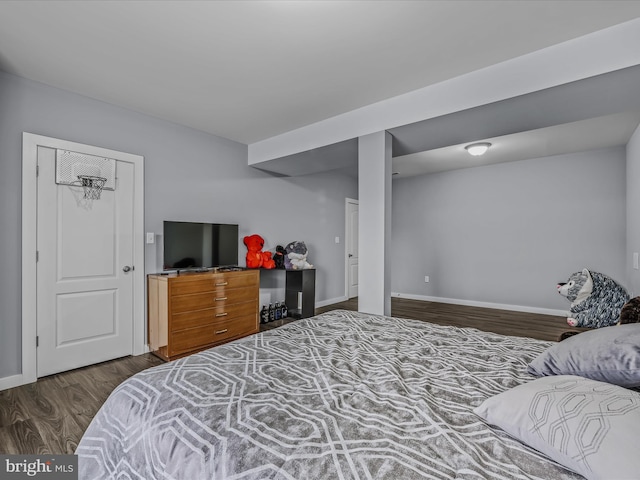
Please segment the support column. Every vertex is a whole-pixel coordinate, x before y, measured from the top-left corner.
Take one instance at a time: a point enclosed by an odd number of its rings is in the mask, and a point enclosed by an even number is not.
[[[390,253],[391,229],[391,188],[392,137],[387,131],[381,131],[358,138],[358,162],[359,178],[358,182],[359,212],[359,227],[358,246],[359,252],[358,281],[358,310],[365,313],[391,315],[391,276]]]

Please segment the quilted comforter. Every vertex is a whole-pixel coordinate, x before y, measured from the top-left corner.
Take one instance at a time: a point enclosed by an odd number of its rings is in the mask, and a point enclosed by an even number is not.
[[[485,399],[534,378],[525,372],[527,364],[549,346],[549,342],[491,334],[474,329],[440,326],[419,321],[340,311],[334,311],[264,332],[141,372],[118,386],[93,420],[78,447],[80,479],[132,478],[151,479],[474,479],[582,479],[481,420],[471,411]]]

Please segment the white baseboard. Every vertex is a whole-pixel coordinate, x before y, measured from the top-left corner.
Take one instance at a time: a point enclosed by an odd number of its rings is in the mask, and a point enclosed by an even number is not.
[[[21,374],[0,378],[0,391],[16,387],[27,384],[32,382],[25,380],[25,375]],[[132,356],[136,356],[151,352],[150,351],[149,346],[145,345],[139,353],[137,352],[132,353]]]
[[[342,296],[340,297],[336,297],[334,298],[321,301],[315,303],[315,308],[323,307],[329,305],[349,300],[347,296]]]
[[[437,297],[392,292],[392,297],[404,298],[409,299],[461,305],[515,311],[529,313],[549,315],[567,317],[569,312],[565,310],[558,310],[535,307],[485,302]]]
[[[11,376],[0,378],[0,391],[12,388],[23,385],[30,382],[25,382],[23,374],[20,374]]]

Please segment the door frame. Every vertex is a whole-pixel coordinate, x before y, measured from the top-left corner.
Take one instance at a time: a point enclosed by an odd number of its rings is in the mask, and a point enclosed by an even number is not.
[[[133,355],[139,355],[148,351],[145,339],[145,301],[144,202],[144,157],[99,147],[23,132],[22,159],[22,374],[15,386],[31,383],[37,381],[37,351],[36,347],[37,325],[37,263],[36,259],[37,241],[37,168],[38,146],[49,148],[70,150],[134,163],[133,232],[133,264],[137,267],[133,271],[133,340],[132,351]]]
[[[349,297],[349,263],[348,250],[350,242],[349,233],[349,203],[359,205],[359,201],[360,200],[346,197],[345,200],[345,238],[344,245],[345,243],[344,252],[345,274],[345,297],[348,301]]]

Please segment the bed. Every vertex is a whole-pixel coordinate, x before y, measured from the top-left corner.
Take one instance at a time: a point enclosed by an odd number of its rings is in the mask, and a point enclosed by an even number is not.
[[[533,380],[526,366],[551,346],[551,342],[487,333],[475,329],[441,326],[419,321],[338,310],[305,319],[140,372],[117,387],[92,421],[78,446],[80,479],[126,478],[227,479],[503,479],[574,479],[583,478],[487,422],[474,411],[488,399]]]

